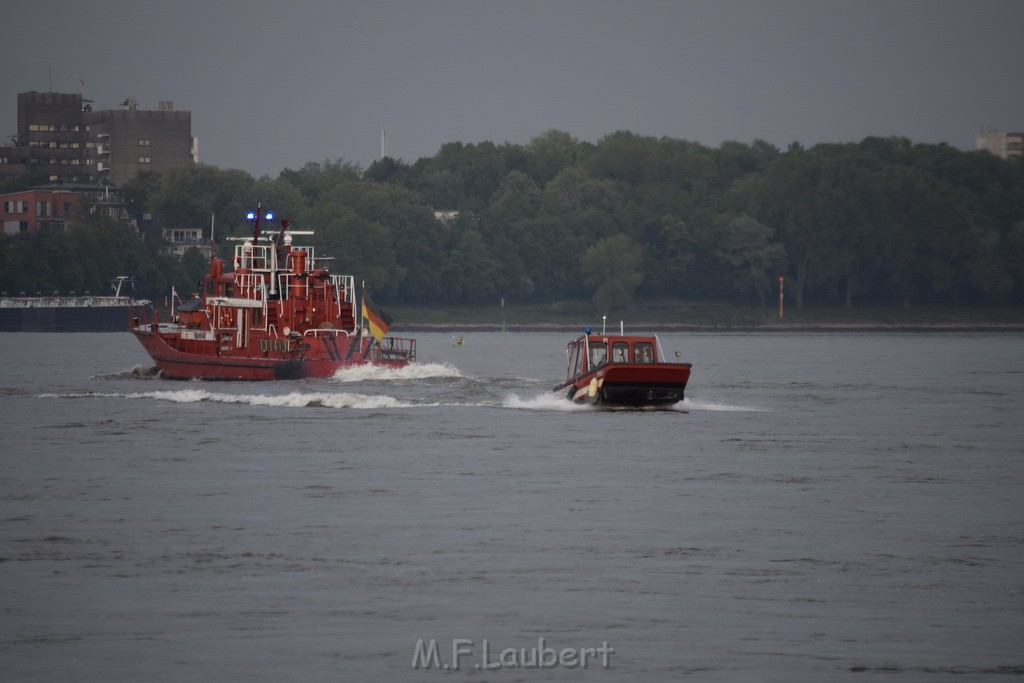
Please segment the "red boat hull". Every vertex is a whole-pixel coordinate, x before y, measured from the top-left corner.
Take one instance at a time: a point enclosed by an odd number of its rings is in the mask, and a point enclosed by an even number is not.
[[[371,339],[364,337],[326,336],[303,338],[302,343],[304,348],[296,353],[279,353],[271,352],[255,354],[244,349],[217,351],[211,342],[207,351],[182,351],[171,346],[159,332],[135,327],[132,331],[154,361],[162,376],[171,379],[238,380],[264,381],[287,379],[328,378],[344,367],[370,364],[388,367],[402,367],[409,364],[408,356],[389,353],[387,347],[373,344]]]
[[[602,365],[593,371],[575,379],[567,390],[568,398],[574,402],[615,406],[638,407],[671,405],[683,400],[686,386],[690,376],[691,365],[686,363],[613,364]]]

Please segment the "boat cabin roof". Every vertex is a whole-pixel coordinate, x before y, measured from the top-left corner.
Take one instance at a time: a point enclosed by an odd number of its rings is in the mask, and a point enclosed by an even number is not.
[[[596,334],[582,335],[568,343],[569,347],[585,342],[589,345],[615,343],[626,343],[630,345],[640,342],[656,344],[657,340],[656,336],[652,335],[626,335],[604,334]]]
[[[663,362],[663,355],[656,335],[594,334],[583,334],[569,343],[566,350],[568,363],[567,372],[568,379],[585,374],[607,363],[632,363],[645,364]]]

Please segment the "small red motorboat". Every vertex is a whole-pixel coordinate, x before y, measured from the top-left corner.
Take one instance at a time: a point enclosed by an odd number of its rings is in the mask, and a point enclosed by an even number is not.
[[[566,398],[574,403],[632,407],[669,406],[682,400],[690,376],[692,364],[683,362],[666,362],[657,335],[592,334],[588,328],[587,333],[567,344],[567,380],[555,388],[554,392],[565,392]]]
[[[199,292],[171,313],[170,322],[148,319],[143,311],[131,321],[131,329],[165,377],[174,379],[263,380],[331,377],[342,367],[369,364],[400,368],[416,360],[416,340],[385,336],[391,321],[363,291],[361,310],[357,310],[354,276],[330,274],[310,246],[293,245],[293,235],[312,235],[312,231],[290,231],[287,219],[281,221],[281,231],[261,233],[257,212],[252,238],[236,238],[232,272],[224,272],[223,260],[211,257],[209,273],[204,278]]]

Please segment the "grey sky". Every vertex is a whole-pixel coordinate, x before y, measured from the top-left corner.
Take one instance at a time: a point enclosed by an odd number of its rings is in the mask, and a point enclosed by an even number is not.
[[[905,136],[916,142],[943,142],[969,150],[980,128],[1024,130],[1024,40],[1024,3],[1020,0],[545,0],[376,0],[356,3],[339,0],[185,0],[159,3],[148,0],[15,0],[2,11],[7,40],[0,42],[0,135],[16,133],[16,94],[28,90],[74,92],[81,87],[97,109],[117,108],[127,96],[151,110],[163,99],[190,111],[202,162],[269,175],[313,161],[342,158],[366,166],[379,155],[381,129],[387,128],[389,154],[411,163],[450,141],[524,143],[552,128],[594,142],[616,130],[693,140],[713,147],[728,139],[749,142],[759,138],[775,144],[858,141],[868,135]]]

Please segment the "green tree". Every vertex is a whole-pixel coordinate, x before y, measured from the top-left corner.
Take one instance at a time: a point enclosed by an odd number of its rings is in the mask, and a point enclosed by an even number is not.
[[[439,277],[445,251],[448,247],[450,228],[436,219],[432,210],[424,204],[422,196],[416,192],[396,185],[351,180],[340,184],[324,195],[323,200],[347,207],[365,220],[388,229],[391,239],[390,245],[380,244],[380,248],[393,248],[395,262],[403,269],[404,276],[398,286],[395,297],[410,303],[421,303],[441,300],[445,295]],[[382,296],[381,300],[386,301],[388,296]]]
[[[253,208],[259,197],[254,196],[254,179],[247,172],[235,170],[222,171],[216,167],[204,164],[194,164],[184,167],[170,170],[163,174],[159,189],[150,196],[154,216],[166,227],[204,227],[210,224],[212,216],[216,216],[218,228],[222,226],[229,231],[243,227],[245,213]]]
[[[301,169],[295,170],[286,168],[280,172],[279,179],[287,182],[297,189],[306,199],[308,203],[315,204],[326,193],[340,185],[358,180],[362,174],[360,167],[356,164],[339,159],[320,162],[307,162]]]
[[[585,148],[580,145],[579,141],[566,132],[552,129],[532,139],[526,147],[528,158],[528,172],[538,185],[543,186],[557,176],[560,172],[577,164],[586,154]]]
[[[588,248],[584,253],[581,260],[581,270],[585,283],[594,289],[593,301],[606,310],[612,305],[622,305],[630,303],[635,289],[643,280],[643,273],[641,269],[643,258],[642,248],[622,233],[604,239]]]
[[[772,241],[772,232],[768,227],[748,215],[744,214],[727,221],[721,234],[721,240],[716,253],[717,258],[732,269],[732,285],[737,291],[742,292],[753,290],[757,295],[763,308],[767,305],[767,296],[777,276],[782,272],[785,265],[785,251],[781,244]]]
[[[466,230],[462,232],[441,268],[441,278],[444,288],[454,299],[474,303],[480,303],[497,300],[500,296],[498,283],[501,264],[492,257],[482,236],[472,230]]]
[[[301,212],[296,224],[315,231],[314,240],[318,256],[333,258],[331,269],[334,273],[354,275],[357,284],[364,281],[383,299],[394,297],[406,273],[396,262],[391,233],[386,226],[368,220],[341,203],[331,202],[318,205]]]

